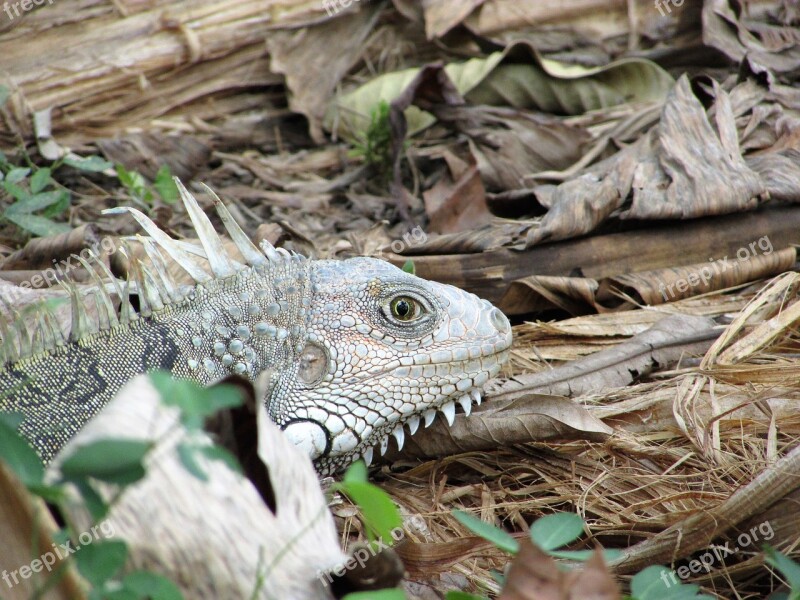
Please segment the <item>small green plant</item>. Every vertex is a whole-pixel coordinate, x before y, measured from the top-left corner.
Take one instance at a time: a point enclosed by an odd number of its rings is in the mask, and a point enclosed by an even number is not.
[[[765,545],[764,550],[766,563],[780,572],[790,586],[790,593],[782,592],[771,595],[769,600],[800,600],[800,564],[768,545]]]
[[[695,584],[685,584],[675,580],[675,574],[665,566],[655,565],[646,568],[634,576],[631,581],[631,595],[625,596],[625,600],[714,600],[711,596],[699,593],[699,586]]]
[[[4,191],[15,201],[2,212],[0,217],[26,231],[38,236],[54,235],[70,230],[69,224],[57,222],[54,218],[64,213],[71,205],[71,191],[56,182],[53,175],[63,164],[88,173],[104,172],[114,167],[119,180],[133,201],[147,209],[151,208],[157,194],[165,204],[173,204],[178,200],[179,193],[168,165],[163,165],[159,170],[151,186],[138,171],[129,171],[119,164],[115,165],[99,156],[82,157],[70,154],[46,167],[36,166],[27,158],[28,166],[20,166],[10,163],[4,154],[0,151],[0,190]],[[2,89],[0,89],[0,104],[2,104]]]
[[[71,202],[71,192],[56,182],[52,175],[61,166],[65,164],[89,172],[101,171],[111,167],[111,163],[97,156],[83,157],[69,156],[55,162],[48,167],[38,167],[32,164],[26,167],[10,164],[4,154],[0,151],[0,187],[15,201],[2,212],[2,219],[12,223],[24,230],[39,236],[53,235],[71,230],[68,224],[52,220],[67,210]]]
[[[389,120],[390,106],[386,101],[382,100],[370,114],[370,122],[365,134],[365,138],[355,143],[350,155],[354,157],[363,157],[366,164],[373,167],[377,170],[381,182],[385,185],[391,178],[393,166],[391,125]]]
[[[341,482],[333,484],[330,490],[341,492],[360,508],[367,535],[370,541],[380,540],[390,546],[394,539],[391,532],[402,526],[402,519],[397,507],[385,491],[368,481],[367,476],[368,471],[363,460],[359,460],[348,468]]]
[[[215,444],[208,444],[203,435],[203,426],[205,419],[220,411],[238,406],[242,403],[241,394],[234,386],[220,385],[213,388],[205,388],[191,381],[174,379],[169,373],[162,371],[151,372],[150,378],[165,405],[176,407],[180,412],[180,421],[188,433],[186,440],[177,444],[177,451],[182,464],[189,472],[202,481],[207,481],[207,474],[202,470],[198,458],[203,457],[209,460],[219,460],[233,470],[241,473],[242,469],[237,460],[229,451]]]
[[[179,194],[177,187],[173,180],[170,168],[166,165],[162,165],[158,171],[151,187],[146,180],[137,170],[127,170],[122,164],[117,164],[115,167],[119,181],[126,189],[133,201],[145,208],[150,208],[153,204],[155,196],[154,192],[167,204],[173,204],[177,201]]]

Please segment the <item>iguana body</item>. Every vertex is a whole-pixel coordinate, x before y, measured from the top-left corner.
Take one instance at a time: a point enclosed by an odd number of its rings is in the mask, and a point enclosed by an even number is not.
[[[428,424],[440,409],[451,422],[457,400],[467,411],[482,385],[499,371],[512,339],[508,320],[489,303],[456,288],[419,279],[379,260],[364,258],[335,261],[309,260],[265,244],[260,251],[252,245],[218,200],[215,207],[247,264],[241,264],[227,255],[218,236],[192,196],[179,183],[179,189],[203,247],[192,247],[167,237],[143,213],[129,209],[152,237],[144,242],[151,263],[132,261],[133,280],[143,316],[137,317],[127,302],[128,291],[115,283],[123,308],[114,310],[105,286],[97,285],[97,305],[101,310],[99,330],[89,334],[78,294],[73,290],[73,336],[68,343],[42,315],[35,333],[18,324],[12,332],[3,331],[6,366],[0,373],[0,410],[24,414],[20,430],[46,462],[135,375],[161,368],[206,385],[235,374],[267,383],[266,404],[269,415],[296,444],[306,449],[321,472],[331,472],[362,456],[371,459],[374,444],[384,450],[390,433],[402,444],[404,424],[413,432],[423,418]],[[196,286],[176,286],[167,275],[158,250],[165,251],[196,280]],[[190,254],[206,256],[213,276],[196,266]]]

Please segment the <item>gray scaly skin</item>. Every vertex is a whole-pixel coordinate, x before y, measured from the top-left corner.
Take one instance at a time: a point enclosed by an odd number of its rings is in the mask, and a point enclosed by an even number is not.
[[[473,401],[480,401],[480,387],[500,370],[511,344],[511,328],[506,317],[489,303],[452,286],[425,281],[377,259],[357,258],[341,261],[309,260],[262,243],[261,251],[252,245],[217,198],[216,209],[247,264],[227,255],[217,234],[191,195],[177,182],[203,248],[193,247],[165,236],[146,216],[133,209],[129,210],[151,236],[144,245],[151,263],[132,261],[132,286],[137,290],[142,315],[138,317],[127,303],[128,290],[114,282],[123,309],[114,311],[105,286],[97,284],[102,325],[89,328],[78,294],[73,290],[73,341],[64,340],[44,313],[35,332],[2,324],[6,368],[0,371],[0,411],[24,414],[20,430],[46,463],[134,376],[160,368],[207,386],[234,373],[261,382],[267,414],[295,444],[306,450],[320,472],[328,475],[363,456],[370,462],[375,444],[385,451],[391,433],[402,447],[405,425],[413,434],[422,419],[429,425],[438,409],[452,422],[456,401],[468,412]],[[159,252],[165,251],[197,281],[195,286],[176,286],[167,275]],[[213,276],[198,267],[190,254],[206,257]]]

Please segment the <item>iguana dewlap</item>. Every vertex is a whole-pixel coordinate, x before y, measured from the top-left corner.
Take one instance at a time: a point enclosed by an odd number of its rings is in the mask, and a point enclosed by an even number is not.
[[[0,411],[24,414],[20,430],[46,462],[134,376],[160,368],[207,386],[232,374],[267,383],[265,402],[269,416],[295,444],[306,450],[321,473],[330,473],[363,456],[370,462],[375,444],[384,452],[391,434],[402,447],[405,425],[413,435],[422,420],[429,425],[438,410],[452,423],[456,401],[468,412],[484,383],[499,372],[511,344],[511,327],[505,316],[488,302],[451,286],[422,280],[378,259],[310,260],[264,243],[259,251],[249,240],[217,198],[214,206],[246,264],[227,255],[212,225],[189,192],[178,182],[181,195],[203,248],[172,240],[142,213],[127,207],[112,212],[130,211],[151,237],[143,238],[150,261],[131,261],[131,282],[112,284],[123,305],[116,311],[106,286],[98,284],[95,293],[101,312],[98,324],[89,325],[79,294],[72,288],[73,332],[67,341],[44,309],[35,331],[27,331],[20,318],[13,327],[3,326],[5,369],[0,372]],[[195,286],[177,286],[169,277],[160,253],[164,251],[194,278]],[[195,256],[205,256],[213,276],[197,266]],[[138,294],[139,314],[127,302],[131,292]]]

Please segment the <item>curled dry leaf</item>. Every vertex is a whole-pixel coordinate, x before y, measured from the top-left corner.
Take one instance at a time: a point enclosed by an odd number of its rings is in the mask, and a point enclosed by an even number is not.
[[[505,587],[497,600],[620,600],[620,589],[604,563],[602,553],[596,550],[582,568],[570,571],[562,571],[554,559],[545,553],[526,538],[520,543],[520,551],[513,561],[507,577]]]
[[[519,42],[486,57],[440,66],[457,91],[471,103],[555,112],[559,114],[579,114],[592,110],[629,102],[662,102],[673,82],[672,78],[653,62],[643,59],[623,59],[602,67],[590,68],[564,64],[541,58],[532,46],[524,42]],[[414,68],[384,74],[341,96],[328,110],[324,122],[327,129],[349,140],[363,139],[370,122],[370,116],[382,101],[390,103],[400,96],[422,69]],[[405,111],[409,134],[419,132],[435,122],[435,116],[416,108],[411,108]]]
[[[656,369],[675,362],[686,354],[703,354],[721,332],[712,319],[690,315],[677,314],[666,317],[644,332],[615,347],[607,349],[550,370],[532,374],[518,375],[490,391],[490,398],[497,400],[511,400],[533,393],[559,394],[572,397],[600,391],[620,388],[628,385],[635,379]]]
[[[791,73],[800,68],[800,41],[795,24],[791,22],[791,16],[785,24],[773,17],[772,11],[752,11],[738,3],[727,0],[710,0],[703,3],[703,42],[707,45],[718,49],[734,62],[739,63],[746,57],[776,73]],[[790,3],[783,9],[789,12]]]

